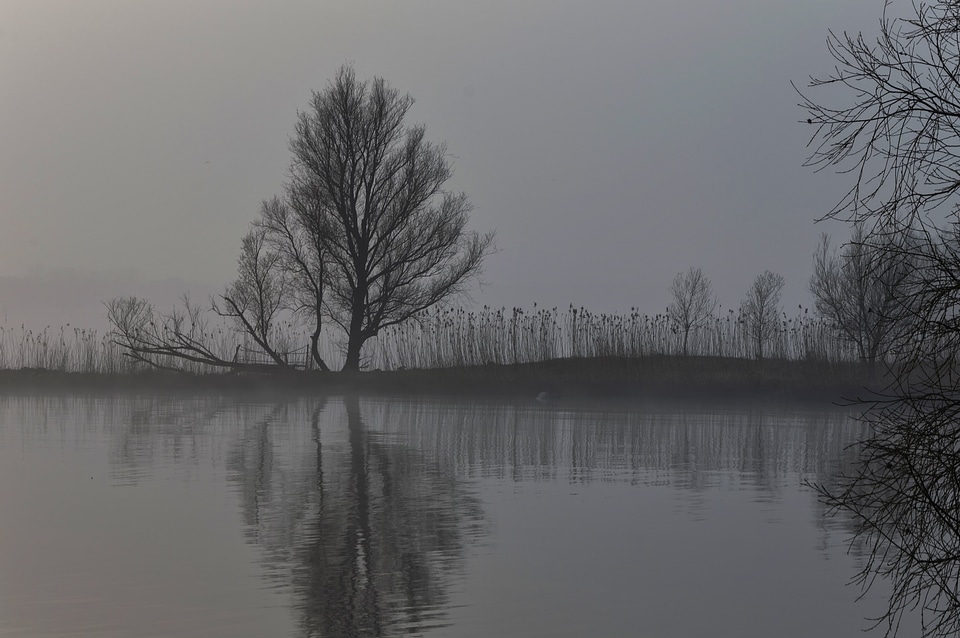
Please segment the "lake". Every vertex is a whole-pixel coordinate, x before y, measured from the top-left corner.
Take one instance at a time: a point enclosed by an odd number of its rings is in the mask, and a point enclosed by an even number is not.
[[[301,399],[227,396],[54,395],[0,396],[0,638],[350,636],[552,637],[857,636],[884,607],[884,584],[857,603],[858,589],[847,584],[862,564],[843,518],[828,518],[804,480],[825,481],[855,456],[849,446],[864,434],[846,410],[815,410],[795,406],[625,405],[599,406],[441,399],[340,397]]]

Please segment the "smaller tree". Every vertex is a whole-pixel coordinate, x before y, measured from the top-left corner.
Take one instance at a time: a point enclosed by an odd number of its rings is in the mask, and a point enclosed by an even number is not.
[[[785,284],[784,278],[780,275],[767,270],[755,279],[741,305],[741,318],[744,323],[746,333],[754,348],[756,359],[762,359],[764,355],[764,346],[777,334],[780,317],[781,292]]]
[[[264,369],[271,366],[289,367],[289,344],[277,330],[277,323],[289,309],[297,282],[285,264],[286,254],[273,248],[280,242],[271,240],[272,231],[261,222],[255,222],[242,241],[237,277],[217,298],[211,299],[209,310],[233,324],[227,328],[244,340],[230,352],[224,352],[224,347],[207,321],[207,309],[184,298],[182,304],[167,313],[157,313],[149,302],[133,297],[117,298],[107,304],[112,340],[124,349],[126,355],[135,361],[156,367],[176,370],[209,367],[237,370]],[[269,362],[247,360],[240,350],[266,356]],[[313,352],[319,364],[323,365],[314,342]]]
[[[689,352],[688,346],[690,332],[705,325],[714,314],[717,306],[717,301],[714,295],[712,285],[700,268],[690,268],[689,270],[679,273],[674,277],[671,287],[671,292],[673,300],[668,307],[668,315],[675,326],[682,335],[682,347],[683,355],[687,356]]]
[[[262,232],[264,244],[278,257],[273,265],[285,282],[285,307],[301,320],[311,326],[311,355],[313,362],[320,370],[330,371],[319,352],[319,340],[322,334],[324,313],[324,298],[327,281],[327,273],[323,243],[316,216],[292,208],[280,198],[275,197],[262,203],[260,217],[254,224],[255,232]]]
[[[254,225],[242,241],[241,254],[238,260],[238,276],[217,299],[212,301],[211,306],[216,314],[233,321],[237,330],[248,335],[265,354],[277,365],[287,366],[286,358],[271,342],[274,336],[272,332],[287,295],[288,282],[279,266],[281,257],[278,253],[270,250],[266,244],[266,233],[262,227]]]
[[[904,320],[903,303],[909,294],[911,273],[917,264],[911,252],[898,249],[890,240],[868,238],[862,225],[857,224],[850,241],[840,253],[835,249],[831,249],[829,237],[824,233],[814,256],[814,270],[810,282],[810,290],[814,298],[817,313],[833,324],[844,337],[856,345],[860,359],[873,366],[893,340],[897,328]]]

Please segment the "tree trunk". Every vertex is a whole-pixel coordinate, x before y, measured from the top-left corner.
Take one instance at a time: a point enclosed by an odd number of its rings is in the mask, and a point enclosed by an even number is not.
[[[358,285],[353,295],[350,324],[346,357],[342,371],[359,371],[361,350],[364,342],[363,333],[363,326],[366,295],[366,291]]]
[[[352,333],[349,338],[345,361],[343,366],[342,371],[359,371],[360,367],[360,352],[362,345],[361,340]]]
[[[329,373],[330,369],[320,355],[318,345],[319,339],[322,329],[322,307],[323,297],[322,286],[319,285],[314,287],[315,298],[314,299],[314,310],[315,322],[314,331],[311,335],[311,357],[320,370]],[[321,265],[320,279],[322,282],[323,272],[322,260]]]

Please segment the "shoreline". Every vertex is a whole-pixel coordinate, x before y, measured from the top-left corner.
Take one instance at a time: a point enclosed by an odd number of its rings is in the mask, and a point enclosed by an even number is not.
[[[872,380],[865,364],[775,360],[755,360],[713,357],[655,356],[636,358],[558,359],[533,363],[446,368],[356,372],[282,371],[250,373],[186,373],[156,370],[119,374],[51,371],[44,369],[0,370],[0,394],[83,392],[110,393],[146,392],[215,393],[257,395],[311,396],[341,394],[420,397],[527,398],[549,403],[571,401],[698,400],[743,402],[770,401],[841,404],[872,395],[867,387],[880,388],[883,381]]]

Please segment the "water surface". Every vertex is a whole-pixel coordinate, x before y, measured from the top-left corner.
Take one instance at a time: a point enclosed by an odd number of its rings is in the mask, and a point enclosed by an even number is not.
[[[856,636],[883,607],[882,589],[855,603],[859,591],[846,585],[862,562],[848,548],[843,520],[827,519],[803,479],[826,480],[853,457],[849,446],[863,434],[846,412],[774,407],[739,409],[696,406],[588,407],[541,404],[343,397],[272,402],[210,397],[116,395],[0,397],[0,634],[3,638],[185,636],[705,636]]]

